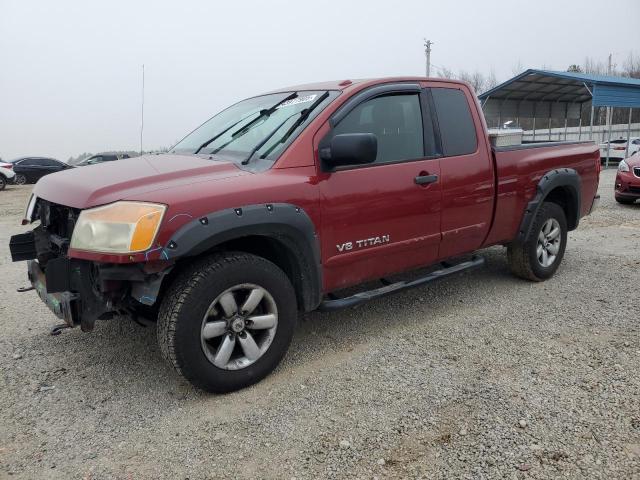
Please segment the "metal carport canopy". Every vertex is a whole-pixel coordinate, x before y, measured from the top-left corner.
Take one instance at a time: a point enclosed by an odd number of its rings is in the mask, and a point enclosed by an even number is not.
[[[593,106],[603,106],[633,108],[640,108],[640,79],[618,77],[577,73],[530,69],[486,92],[478,96],[483,105],[489,100],[501,103],[524,102],[564,103],[581,104],[589,101],[593,98]]]

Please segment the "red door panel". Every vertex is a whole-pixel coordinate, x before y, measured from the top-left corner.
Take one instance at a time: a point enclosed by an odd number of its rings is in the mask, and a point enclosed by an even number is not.
[[[492,154],[487,147],[484,127],[476,101],[467,90],[456,84],[455,88],[443,87],[432,87],[430,91],[434,103],[443,156],[441,160],[442,216],[442,241],[440,252],[441,259],[471,252],[480,248],[489,231],[493,217],[495,188]]]
[[[494,192],[494,179],[488,156],[483,152],[470,155],[441,158],[441,164],[443,197],[442,226],[442,244],[440,252],[440,258],[445,258],[473,251],[480,247],[490,228],[493,214]]]
[[[422,175],[440,175],[440,159],[430,159],[401,163],[376,165],[330,173],[319,184],[323,214],[322,258],[325,274],[324,281],[327,292],[437,261],[440,235],[441,188],[439,182],[423,185],[415,184],[415,177]]]

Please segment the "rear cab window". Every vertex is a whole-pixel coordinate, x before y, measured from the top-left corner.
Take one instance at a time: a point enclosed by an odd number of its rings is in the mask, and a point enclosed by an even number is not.
[[[434,105],[440,137],[443,156],[455,156],[475,153],[478,145],[475,125],[466,96],[462,90],[451,88],[431,88],[431,93]]]

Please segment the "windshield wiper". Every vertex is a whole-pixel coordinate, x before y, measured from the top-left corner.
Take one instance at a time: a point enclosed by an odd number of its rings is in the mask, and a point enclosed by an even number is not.
[[[298,92],[294,92],[278,102],[270,108],[261,110],[259,116],[255,118],[248,123],[244,126],[232,133],[231,137],[232,137],[229,141],[212,151],[211,154],[216,154],[221,150],[225,148],[230,144],[245,134],[258,122],[264,118],[268,118],[271,114],[275,112],[279,106],[288,101],[298,97]]]
[[[277,146],[286,142],[286,141],[300,125],[305,122],[313,110],[329,96],[329,91],[325,91],[312,105],[300,112],[300,116],[291,126],[278,142],[275,143],[258,158],[262,159],[266,158]],[[254,149],[248,157],[241,163],[245,166],[248,163],[257,150],[262,147],[271,136],[275,134],[282,124],[274,131]]]
[[[301,113],[297,112],[287,117],[278,125],[262,140],[253,148],[249,154],[241,163],[243,165],[247,165],[255,153],[267,143],[272,136],[280,130],[281,127],[293,117]]]
[[[210,139],[205,142],[201,145],[198,148],[193,154],[197,154],[204,148],[205,148],[214,141],[239,124],[257,113],[258,112],[254,112],[246,116],[235,122],[228,127],[223,130]]]

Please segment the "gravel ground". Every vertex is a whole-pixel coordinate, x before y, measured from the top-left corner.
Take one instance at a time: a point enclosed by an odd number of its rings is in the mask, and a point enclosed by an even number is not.
[[[640,479],[640,344],[637,291],[640,285],[640,205],[618,206],[612,198],[613,170],[602,174],[602,206],[571,235],[564,262],[554,279],[535,285],[510,276],[502,247],[486,249],[487,267],[435,284],[372,302],[354,310],[308,315],[302,320],[287,357],[275,373],[254,387],[225,396],[206,395],[184,382],[160,358],[154,330],[123,321],[101,322],[90,335],[73,329],[53,338],[48,333],[55,320],[33,292],[18,294],[14,288],[26,284],[24,264],[10,263],[7,236],[25,230],[18,224],[30,187],[14,187],[0,193],[0,226],[0,316],[4,330],[0,338],[0,477],[5,478],[330,478],[573,478]]]

